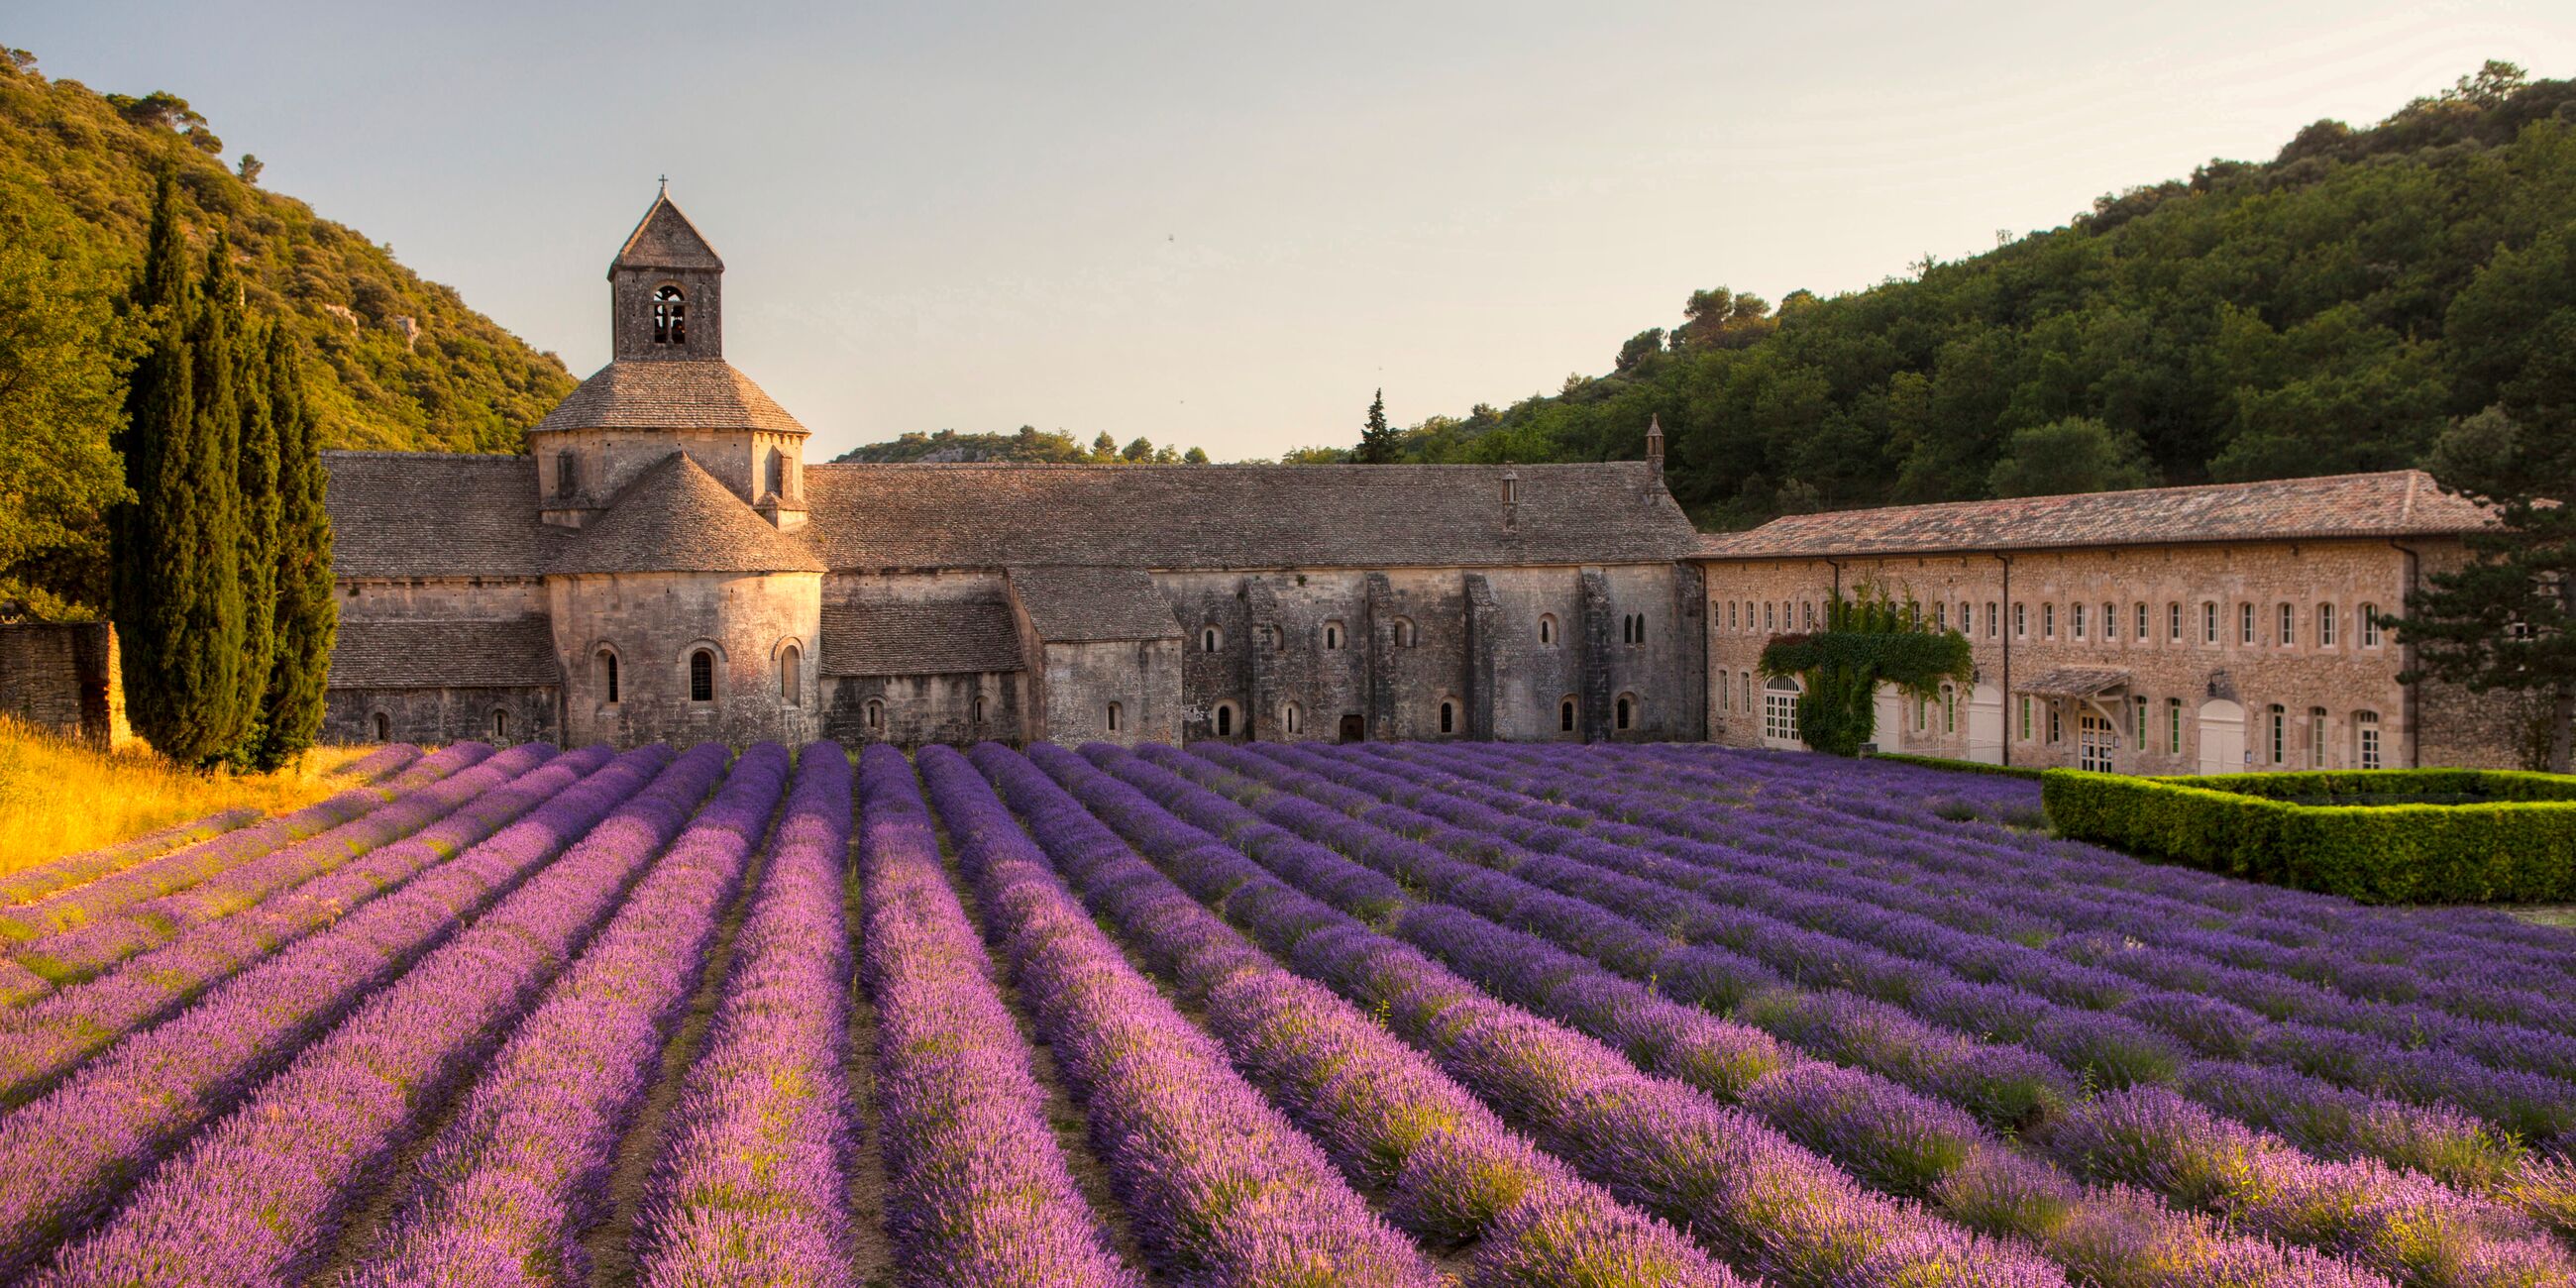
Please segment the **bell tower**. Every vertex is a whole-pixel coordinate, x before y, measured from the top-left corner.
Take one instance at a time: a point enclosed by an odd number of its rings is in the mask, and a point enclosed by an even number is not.
[[[669,199],[665,187],[628,238],[608,270],[613,299],[613,359],[617,361],[721,360],[721,261],[710,245]]]

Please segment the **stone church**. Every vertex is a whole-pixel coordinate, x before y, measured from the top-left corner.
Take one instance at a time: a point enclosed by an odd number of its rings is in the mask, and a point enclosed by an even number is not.
[[[1699,739],[1707,736],[1707,648],[1697,534],[1663,486],[1660,433],[1641,462],[1516,466],[807,464],[808,429],[723,357],[723,262],[666,195],[657,198],[609,266],[613,359],[529,430],[527,455],[327,453],[341,622],[323,736],[340,741],[752,742],[1178,741],[1201,739]]]

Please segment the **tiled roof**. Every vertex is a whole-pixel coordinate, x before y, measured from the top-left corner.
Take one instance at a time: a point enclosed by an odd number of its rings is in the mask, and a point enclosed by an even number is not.
[[[1023,668],[1017,633],[1008,603],[996,593],[960,600],[921,601],[888,597],[825,606],[822,611],[822,672],[829,675],[864,676],[1008,672]]]
[[[1690,557],[1698,535],[1641,461],[1594,464],[1501,466],[818,464],[804,470],[811,539],[835,569],[1086,565],[1163,569],[1225,568],[1463,566],[1656,562]],[[1506,529],[1501,483],[1506,472],[1517,474],[1514,523]]]
[[[2423,471],[2403,470],[2300,479],[1939,504],[1786,516],[1749,531],[1706,537],[1700,547],[1702,557],[1720,559],[1919,553],[2202,542],[2451,535],[2480,528],[2493,521],[2483,509],[2462,497],[2444,492]]]
[[[711,246],[665,194],[657,196],[612,263],[612,273],[616,267],[629,267],[721,270],[723,265]]]
[[[2013,685],[2014,692],[2051,697],[2085,698],[2128,685],[2133,677],[2127,669],[2091,667],[2067,667],[2053,669]]]
[[[539,522],[529,457],[336,451],[322,454],[329,479],[325,504],[333,525],[334,574],[344,577],[540,576],[567,533]]]
[[[449,687],[508,687],[553,686],[561,683],[550,626],[545,617],[530,616],[501,620],[379,620],[343,618],[339,624],[327,682],[330,687],[345,689],[407,689]]]
[[[582,383],[529,432],[586,429],[749,430],[802,434],[808,431],[749,378],[723,360],[656,359],[611,362]]]
[[[558,551],[549,571],[567,574],[668,571],[751,573],[825,570],[822,562],[808,545],[778,530],[683,452],[673,452],[629,482],[601,515]]]
[[[1150,576],[1140,569],[1088,567],[1015,567],[1009,570],[1009,587],[1041,641],[1079,642],[1178,638],[1181,632],[1168,601],[1157,592]]]

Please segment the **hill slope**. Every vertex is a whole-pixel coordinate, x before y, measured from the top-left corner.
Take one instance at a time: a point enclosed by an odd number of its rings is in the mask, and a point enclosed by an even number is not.
[[[255,308],[284,322],[304,349],[307,384],[329,446],[471,451],[518,451],[520,433],[575,384],[557,357],[534,349],[464,304],[454,289],[423,280],[363,234],[319,217],[303,202],[258,188],[256,164],[228,166],[207,124],[176,97],[103,95],[75,81],[46,79],[24,51],[0,51],[0,409],[19,445],[0,445],[0,579],[0,601],[23,596],[56,613],[82,602],[97,607],[98,513],[119,484],[106,444],[131,336],[118,314],[142,253],[154,177],[164,163],[177,166],[193,245],[221,230],[234,248]]]
[[[2066,227],[2030,234],[1969,260],[1918,266],[1916,276],[1830,299],[1795,292],[1779,309],[1720,290],[1694,293],[1684,325],[1629,340],[1609,376],[1571,379],[1561,392],[1414,426],[1403,442],[1407,460],[1593,460],[1638,456],[1650,414],[1667,428],[1674,493],[1704,526],[1742,526],[1789,511],[2133,485],[2295,476],[2416,464],[2446,419],[2515,398],[2537,363],[2576,345],[2576,82],[2524,82],[2517,69],[2492,63],[2482,74],[2362,131],[2322,120],[2265,163],[2214,161],[2190,177],[2106,197]]]

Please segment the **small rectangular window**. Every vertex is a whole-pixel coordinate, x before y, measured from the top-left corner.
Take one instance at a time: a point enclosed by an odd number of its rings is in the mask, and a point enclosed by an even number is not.
[[[2168,753],[2179,755],[2182,749],[2182,701],[2177,698],[2169,698],[2166,705]]]
[[[2204,644],[2215,645],[2219,642],[2219,625],[2218,606],[2213,602],[2203,602],[2204,629]]]
[[[2149,607],[2145,602],[2138,602],[2135,607],[2135,625],[2134,638],[2143,643],[2148,641],[2151,633]]]
[[[2183,640],[2183,620],[2182,607],[2177,601],[2168,604],[2168,616],[2169,638],[2171,642],[2178,643]]]
[[[2016,638],[2028,638],[2028,625],[2026,605],[2017,601],[2013,606],[2013,618],[2014,634]]]
[[[1999,638],[1999,607],[1996,601],[1987,601],[1985,607],[1986,636],[1990,639]]]
[[[2278,643],[2281,648],[2293,647],[2295,643],[2297,614],[2294,605],[2283,603],[2278,607]]]
[[[2337,644],[2338,624],[2336,608],[2330,603],[2320,603],[2317,608],[2317,643],[2319,647],[2333,647]]]
[[[2376,604],[2365,603],[2359,606],[2358,615],[2362,625],[2362,643],[2365,648],[2380,648],[2382,641],[2382,628]]]
[[[2026,742],[2031,740],[2033,734],[2032,699],[2025,695],[2019,698],[2018,714],[2019,720],[2019,739]]]
[[[2052,639],[2056,637],[2056,616],[2054,611],[2055,606],[2052,602],[2042,605],[2042,637]]]
[[[2074,639],[2081,640],[2086,638],[2087,628],[2087,617],[2086,606],[2081,602],[2071,605],[2070,614],[2071,633]]]
[[[2239,605],[2240,645],[2251,647],[2257,641],[2255,609],[2251,603],[2244,603]]]

